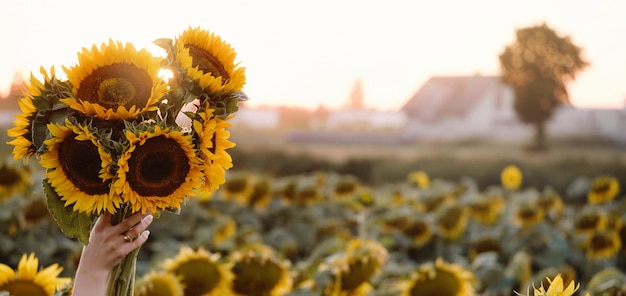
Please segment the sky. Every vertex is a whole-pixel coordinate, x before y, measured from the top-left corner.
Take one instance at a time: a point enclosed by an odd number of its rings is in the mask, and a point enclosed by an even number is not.
[[[49,67],[73,66],[77,63],[76,53],[81,49],[113,39],[151,50],[156,55],[163,55],[151,41],[160,38],[174,38],[190,26],[203,28],[218,34],[236,50],[239,64],[246,68],[247,81],[244,90],[250,99],[249,106],[282,105],[315,108],[321,105],[332,109],[345,105],[356,82],[361,81],[365,107],[382,110],[399,110],[431,76],[486,75],[500,75],[498,56],[508,44],[514,42],[516,29],[545,23],[562,36],[570,36],[572,42],[582,48],[583,58],[590,63],[568,86],[572,105],[583,108],[624,108],[626,104],[626,29],[626,1],[601,0],[595,1],[578,1],[531,0],[519,1],[485,0],[400,1],[340,0],[299,1],[293,0],[166,1],[120,0],[95,1],[79,0],[5,0],[0,3],[0,32],[3,40],[0,49],[0,92],[6,92],[16,73],[26,78],[31,72],[38,74],[40,66]]]

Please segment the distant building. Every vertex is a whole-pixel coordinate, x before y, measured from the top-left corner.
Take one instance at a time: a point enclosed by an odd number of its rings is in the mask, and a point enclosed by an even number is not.
[[[280,115],[278,110],[272,108],[262,107],[256,108],[240,107],[238,111],[235,114],[230,120],[234,127],[241,127],[255,129],[275,129],[279,127],[280,121]]]
[[[496,140],[524,139],[532,136],[534,132],[532,126],[523,123],[518,119],[514,109],[514,93],[510,86],[502,82],[501,76],[437,76],[429,79],[400,110],[407,114],[408,121],[407,134],[417,139],[447,139],[486,138]],[[582,109],[569,106],[563,106],[556,109],[551,119],[546,126],[549,137],[572,136],[600,136],[626,143],[626,109]]]

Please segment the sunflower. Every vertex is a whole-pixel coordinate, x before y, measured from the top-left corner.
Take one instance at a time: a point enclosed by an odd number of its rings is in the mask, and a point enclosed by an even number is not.
[[[618,180],[614,177],[608,176],[600,176],[593,180],[587,196],[589,204],[599,204],[606,203],[611,201],[615,198],[619,191],[619,184]]]
[[[195,138],[200,154],[200,158],[202,162],[203,183],[199,190],[205,194],[210,194],[217,190],[219,186],[225,183],[225,172],[233,166],[231,157],[226,150],[235,146],[235,143],[229,141],[230,133],[227,128],[231,126],[229,122],[220,118],[213,113],[213,109],[208,108],[208,102],[205,102],[193,120],[194,140]]]
[[[220,197],[225,200],[230,200],[235,202],[240,205],[247,205],[252,194],[254,189],[253,183],[253,179],[252,175],[247,172],[233,172],[229,177],[221,188],[220,192]]]
[[[136,50],[131,43],[116,42],[109,40],[108,44],[102,43],[99,50],[94,44],[90,51],[85,48],[78,54],[79,64],[69,69],[64,68],[69,81],[72,85],[73,96],[60,100],[71,108],[87,115],[93,115],[104,120],[115,119],[133,119],[144,113],[157,110],[159,101],[167,91],[167,84],[158,75],[161,65],[161,59],[153,57],[146,49]]]
[[[135,283],[134,296],[184,296],[184,287],[181,282],[183,278],[170,272],[164,271],[158,271],[151,270]]]
[[[433,234],[432,226],[428,222],[425,218],[415,218],[411,221],[407,227],[403,229],[403,233],[410,238],[411,238],[415,247],[420,248],[427,244],[427,243],[431,241]]]
[[[428,174],[423,171],[418,171],[414,172],[411,172],[407,177],[408,182],[411,184],[416,184],[419,188],[424,189],[429,187],[430,181]]]
[[[112,157],[106,150],[96,134],[89,127],[74,123],[66,118],[65,125],[53,124],[48,124],[48,129],[52,137],[44,142],[47,147],[46,151],[41,155],[40,164],[47,169],[45,176],[50,184],[66,206],[73,204],[73,211],[99,214],[104,211],[115,213],[122,200],[118,196],[110,195],[111,174],[109,172],[109,168],[113,162]]]
[[[537,199],[531,199],[527,200],[522,200],[518,201],[515,207],[513,217],[512,215],[513,224],[523,229],[527,229],[544,221],[545,213],[543,209],[539,205]]]
[[[574,216],[573,223],[573,228],[574,234],[590,234],[594,232],[598,229],[605,229],[608,223],[608,218],[603,212],[596,208],[582,208],[584,209]]]
[[[314,179],[309,178],[305,177],[301,177],[297,178],[293,178],[289,180],[281,191],[281,198],[285,203],[290,204],[310,205],[318,201],[322,200],[323,197],[321,192],[319,183]]]
[[[505,206],[505,202],[503,197],[499,195],[479,195],[470,200],[469,205],[469,212],[472,219],[476,221],[485,226],[493,225],[498,222],[499,219]]]
[[[583,247],[586,251],[588,259],[593,260],[600,260],[612,258],[621,250],[622,243],[619,235],[616,231],[612,230],[601,230],[595,232],[587,239],[583,245]]]
[[[488,252],[494,252],[499,254],[502,248],[501,247],[500,240],[495,236],[489,236],[485,235],[485,236],[479,238],[472,242],[469,249],[469,258],[471,262],[480,254]]]
[[[39,265],[39,260],[35,256],[33,252],[28,255],[23,254],[19,262],[17,271],[6,265],[0,263],[0,291],[6,291],[13,295],[22,295],[37,296],[41,295],[52,296],[55,294],[55,290],[62,288],[70,283],[72,279],[64,278],[59,278],[58,275],[62,272],[63,268],[56,263],[38,271]]]
[[[379,272],[387,260],[388,254],[387,249],[378,242],[373,240],[356,238],[348,241],[346,248],[343,252],[329,258],[331,271],[334,278],[331,285],[327,286],[324,291],[324,295],[367,295],[372,288],[369,282],[372,276]],[[322,264],[321,269],[327,268]]]
[[[235,220],[231,216],[227,215],[223,215],[215,222],[215,226],[212,238],[212,245],[218,246],[222,244],[235,236],[237,231],[237,224]]]
[[[253,179],[253,189],[250,195],[249,199],[249,203],[257,207],[265,207],[270,203],[272,196],[271,185],[271,181],[268,177],[260,175],[255,175]]]
[[[501,182],[504,188],[511,190],[515,190],[519,188],[522,182],[523,176],[521,171],[518,167],[513,165],[509,165],[502,170],[501,175]]]
[[[7,164],[0,164],[0,201],[6,200],[11,197],[18,192],[24,192],[28,189],[31,182],[31,175],[30,170],[26,167],[20,168],[16,166]]]
[[[293,281],[290,274],[290,267],[291,265],[289,261],[278,258],[278,254],[275,250],[268,246],[260,243],[256,243],[244,247],[230,254],[230,262],[234,263],[232,270],[234,277],[232,284],[232,288],[235,293],[241,295],[265,295],[272,296],[285,295],[292,290]]]
[[[236,54],[232,47],[215,34],[197,27],[194,28],[190,27],[179,35],[176,41],[176,59],[183,68],[186,68],[186,75],[192,79],[198,81],[200,86],[204,89],[208,89],[211,92],[232,92],[241,90],[245,84],[245,68],[241,67],[235,63]]]
[[[624,289],[626,286],[626,274],[618,268],[614,267],[607,267],[595,273],[590,279],[587,283],[586,288],[592,295],[623,295]],[[589,296],[589,293],[585,294]]]
[[[184,287],[184,295],[192,295],[221,296],[234,295],[230,287],[233,275],[230,270],[231,264],[222,262],[218,253],[211,253],[201,248],[196,251],[187,246],[182,246],[179,251],[178,255],[174,258],[166,259],[163,263],[164,270],[173,274],[182,279],[181,283]]]
[[[436,218],[436,223],[439,234],[442,237],[449,240],[455,240],[459,238],[464,232],[468,223],[468,217],[467,210],[463,206],[459,205],[449,205],[444,207],[437,213]]]
[[[8,136],[15,139],[6,143],[15,146],[13,149],[13,156],[15,160],[23,159],[26,164],[30,157],[37,152],[37,148],[34,144],[31,132],[33,126],[33,122],[38,111],[33,101],[42,96],[42,92],[51,82],[56,80],[55,75],[55,71],[53,67],[50,70],[50,74],[41,66],[40,71],[43,77],[43,81],[38,80],[31,72],[30,81],[26,86],[27,89],[24,96],[19,99],[18,103],[21,113],[15,116],[14,126],[7,131]]]
[[[343,176],[339,178],[334,185],[332,190],[334,191],[332,193],[335,198],[341,198],[350,196],[358,191],[361,186],[360,182],[356,177],[349,175]]]
[[[121,156],[118,161],[117,179],[113,185],[116,194],[122,196],[123,200],[131,204],[133,212],[140,211],[144,213],[148,210],[154,213],[159,209],[166,209],[170,208],[179,209],[182,201],[189,195],[194,194],[194,188],[200,186],[202,175],[201,168],[190,135],[186,135],[182,132],[168,128],[163,129],[158,125],[148,127],[146,131],[126,130],[126,137],[129,142],[129,147]]]
[[[461,266],[456,264],[448,263],[444,262],[440,257],[433,263],[422,265],[416,272],[412,273],[410,281],[403,290],[402,296],[436,296],[446,295],[455,296],[460,296],[475,295],[474,285],[477,281],[475,275]]]
[[[553,279],[547,278],[549,283],[549,287],[546,291],[542,283],[541,287],[534,289],[534,296],[572,296],[580,288],[580,283],[575,285],[575,281],[570,281],[569,285],[564,288],[563,280],[560,274]]]
[[[547,216],[555,222],[561,218],[564,208],[563,202],[561,196],[557,192],[552,189],[547,189],[539,196],[538,203],[539,205]]]
[[[25,207],[22,213],[23,222],[25,227],[32,227],[40,224],[43,222],[51,219],[51,217],[46,200],[43,198],[36,198],[29,201]]]

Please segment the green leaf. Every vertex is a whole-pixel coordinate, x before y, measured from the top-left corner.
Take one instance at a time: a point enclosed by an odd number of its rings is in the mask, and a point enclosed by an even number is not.
[[[48,209],[51,214],[54,218],[57,224],[61,230],[67,237],[79,239],[82,244],[87,245],[89,241],[89,235],[92,223],[93,223],[96,217],[92,215],[88,215],[84,213],[74,211],[71,207],[66,207],[64,203],[56,193],[47,178],[42,181],[45,195],[47,199]]]

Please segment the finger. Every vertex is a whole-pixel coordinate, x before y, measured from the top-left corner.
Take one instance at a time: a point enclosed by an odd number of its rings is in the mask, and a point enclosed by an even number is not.
[[[94,225],[94,229],[102,230],[111,225],[111,214],[107,212],[103,212],[97,219]]]
[[[150,234],[150,230],[144,230],[136,239],[129,242],[123,242],[125,243],[121,246],[124,256],[132,251],[137,248],[143,245],[147,240]]]
[[[143,231],[147,229],[149,225],[153,222],[153,216],[151,215],[147,215],[137,224],[129,229],[125,234],[127,236],[131,238],[132,239],[136,239]]]
[[[129,229],[133,227],[142,220],[143,216],[140,212],[136,212],[121,222],[116,225],[115,226],[115,232],[119,234],[124,233],[126,233]]]

